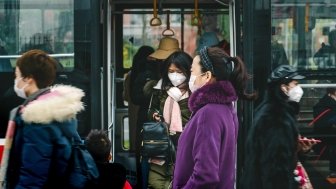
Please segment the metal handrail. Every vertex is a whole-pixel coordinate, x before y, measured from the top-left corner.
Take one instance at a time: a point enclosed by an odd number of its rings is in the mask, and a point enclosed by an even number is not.
[[[74,53],[65,53],[67,54],[63,53],[65,54],[50,54],[48,55],[55,58],[64,57],[74,57]],[[0,59],[11,58],[18,58],[22,56],[23,55],[0,55]]]
[[[298,84],[303,88],[330,88],[328,87],[332,88],[330,87],[336,88],[336,84]]]

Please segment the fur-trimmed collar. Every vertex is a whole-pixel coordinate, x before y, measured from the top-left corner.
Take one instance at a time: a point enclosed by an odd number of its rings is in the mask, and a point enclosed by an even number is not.
[[[193,93],[191,95],[189,99],[188,105],[190,110],[193,112],[195,112],[202,107],[207,104],[213,103],[214,104],[227,104],[237,100],[238,99],[235,90],[230,81],[219,81],[214,83],[206,85],[197,90]]]
[[[25,122],[30,123],[37,123],[46,124],[50,123],[54,121],[61,122],[75,118],[76,114],[84,109],[83,103],[81,102],[81,98],[85,95],[82,90],[71,86],[63,85],[57,85],[50,88],[50,92],[40,96],[35,100],[31,102],[21,109],[22,114],[22,118]]]

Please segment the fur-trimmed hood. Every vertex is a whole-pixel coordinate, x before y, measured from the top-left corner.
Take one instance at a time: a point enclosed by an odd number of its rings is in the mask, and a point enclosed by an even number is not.
[[[69,120],[76,117],[76,114],[83,110],[84,110],[83,102],[81,102],[82,97],[86,94],[80,89],[76,88],[72,86],[64,85],[57,85],[50,88],[50,92],[40,96],[35,100],[29,103],[21,109],[22,117],[23,121],[29,123],[35,123],[46,124],[50,123],[54,121],[61,122]]]
[[[202,107],[207,104],[226,104],[231,103],[237,100],[238,98],[236,94],[235,90],[230,81],[219,81],[214,83],[206,85],[197,90],[193,93],[190,96],[188,104],[190,111],[195,112]]]

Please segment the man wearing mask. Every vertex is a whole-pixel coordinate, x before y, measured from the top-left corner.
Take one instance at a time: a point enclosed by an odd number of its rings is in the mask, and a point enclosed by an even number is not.
[[[297,153],[301,142],[298,142],[299,135],[297,127],[296,115],[298,112],[298,104],[303,94],[303,90],[298,84],[298,80],[305,78],[298,74],[296,69],[288,65],[279,65],[271,74],[268,79],[268,84],[267,93],[262,103],[256,108],[254,116],[254,122],[248,133],[245,152],[246,157],[244,170],[242,178],[243,189],[285,189],[297,189],[299,183],[295,181],[294,171],[297,165]]]

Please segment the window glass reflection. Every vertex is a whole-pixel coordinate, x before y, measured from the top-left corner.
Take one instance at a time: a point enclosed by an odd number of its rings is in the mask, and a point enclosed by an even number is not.
[[[336,69],[336,20],[336,2],[314,1],[315,3],[291,1],[283,1],[273,0],[272,7],[272,69],[281,64],[289,64],[294,66],[301,70],[325,70]]]
[[[45,1],[0,1],[0,72],[11,72],[19,55],[31,49],[40,49],[45,51],[57,59],[59,63],[59,71],[69,71],[73,70],[74,64],[74,34],[73,21],[74,9],[73,0],[68,0],[54,1],[49,0]]]

